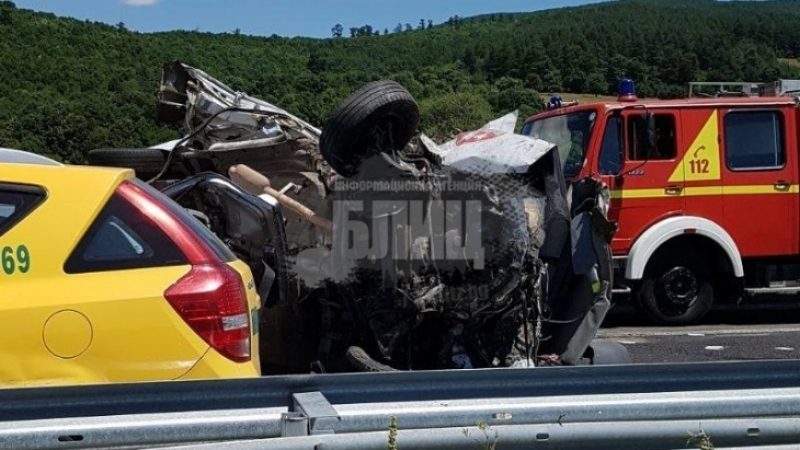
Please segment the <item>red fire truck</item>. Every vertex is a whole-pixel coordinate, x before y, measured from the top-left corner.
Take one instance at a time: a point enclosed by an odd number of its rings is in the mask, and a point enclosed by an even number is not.
[[[634,83],[627,79],[620,83],[620,96],[616,101],[586,104],[563,104],[559,98],[550,99],[547,110],[527,119],[521,133],[557,143],[567,181],[595,174],[609,186],[611,194],[608,216],[619,224],[612,248],[615,260],[615,299],[630,299],[650,321],[661,324],[683,325],[700,321],[715,304],[738,304],[767,296],[800,294],[800,257],[798,136],[800,129],[797,100],[790,97],[733,97],[656,100],[637,100]]]

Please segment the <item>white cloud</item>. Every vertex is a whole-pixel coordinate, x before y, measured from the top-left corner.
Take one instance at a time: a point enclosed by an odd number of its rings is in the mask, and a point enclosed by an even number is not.
[[[122,0],[122,3],[132,6],[151,6],[157,3],[160,0]]]

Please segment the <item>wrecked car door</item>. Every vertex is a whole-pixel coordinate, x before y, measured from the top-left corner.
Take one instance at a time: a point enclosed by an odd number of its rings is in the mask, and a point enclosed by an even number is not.
[[[313,304],[300,302],[301,293],[290,265],[291,259],[286,230],[286,219],[284,211],[273,196],[260,192],[249,192],[222,175],[211,173],[201,173],[163,188],[164,193],[189,211],[232,249],[237,256],[248,264],[254,276],[263,305],[259,320],[260,356],[263,374],[279,374],[307,372],[319,339],[316,331],[319,315]]]
[[[498,174],[530,173],[536,190],[543,195],[539,198],[517,199],[523,203],[531,234],[537,239],[544,239],[536,256],[544,263],[547,280],[537,308],[537,352],[542,364],[563,364],[570,365],[592,363],[592,344],[603,347],[606,352],[613,352],[610,344],[595,341],[595,337],[610,306],[610,287],[613,281],[611,242],[616,226],[607,219],[609,196],[608,188],[599,179],[585,178],[569,185],[562,174],[558,147],[553,144],[513,133],[517,113],[513,113],[489,123],[479,130],[462,134],[440,147],[429,140],[423,140],[430,149],[441,156],[444,164],[472,173],[491,171]],[[504,182],[507,197],[517,195]]]
[[[259,197],[245,191],[225,177],[210,173],[202,173],[188,178],[165,188],[162,192],[188,210],[214,233],[241,259],[247,262],[257,282],[257,289],[263,306],[269,307],[283,300],[288,295],[289,283],[286,259],[287,255],[286,240],[283,215],[275,200],[265,195]]]

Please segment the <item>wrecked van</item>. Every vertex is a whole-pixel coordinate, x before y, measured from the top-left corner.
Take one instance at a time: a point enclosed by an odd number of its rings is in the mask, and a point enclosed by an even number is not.
[[[158,116],[163,122],[184,124],[185,138],[148,149],[99,149],[89,153],[89,163],[130,167],[192,213],[252,267],[263,303],[259,326],[264,374],[357,371],[429,370],[618,363],[629,362],[624,347],[594,338],[611,304],[612,266],[610,243],[617,226],[607,219],[608,188],[592,177],[566,183],[557,145],[514,133],[515,112],[440,145],[417,133],[420,112],[413,97],[399,84],[386,80],[365,84],[341,103],[321,130],[274,105],[232,89],[202,71],[177,61],[166,64],[158,96]]]

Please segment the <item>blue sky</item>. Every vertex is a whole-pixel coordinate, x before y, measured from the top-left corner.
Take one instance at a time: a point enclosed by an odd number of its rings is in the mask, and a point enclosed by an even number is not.
[[[331,27],[341,22],[347,36],[349,28],[368,24],[377,30],[393,29],[398,22],[417,25],[422,18],[440,23],[455,15],[466,16],[496,12],[522,12],[599,2],[599,0],[383,0],[115,0],[12,0],[20,8],[53,13],[57,15],[115,24],[123,21],[129,29],[142,32],[196,29],[213,32],[231,32],[238,28],[243,34],[321,37],[331,37]]]

